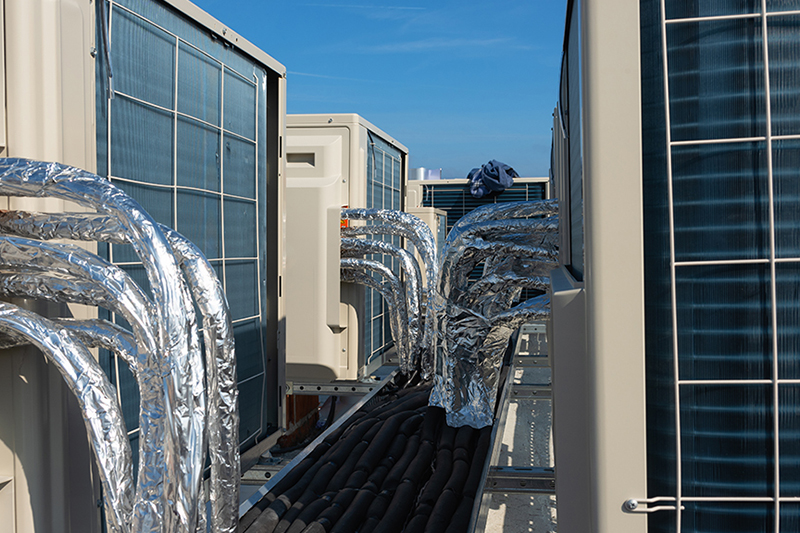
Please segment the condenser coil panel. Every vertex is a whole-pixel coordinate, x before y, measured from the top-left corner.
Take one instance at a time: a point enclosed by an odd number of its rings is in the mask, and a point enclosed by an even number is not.
[[[96,98],[98,171],[139,202],[159,222],[175,229],[199,246],[214,267],[226,293],[232,315],[236,343],[241,443],[246,447],[279,427],[277,330],[278,326],[278,241],[279,231],[278,142],[282,120],[279,115],[282,68],[264,53],[248,54],[216,34],[222,26],[187,2],[171,1],[172,6],[183,6],[195,16],[203,15],[210,28],[169,5],[151,0],[97,1],[97,20],[108,20],[108,53],[98,53]],[[101,361],[119,392],[134,452],[138,451],[138,389],[124,364],[118,364],[113,354],[103,352]],[[145,271],[131,247],[121,245],[105,246],[106,257],[126,270],[139,283],[146,287]]]
[[[643,175],[645,240],[646,342],[649,496],[674,498],[673,511],[652,514],[648,522],[651,533],[700,530],[732,532],[749,531],[793,531],[800,530],[799,405],[800,349],[797,314],[800,267],[797,180],[800,128],[797,103],[800,98],[798,38],[800,19],[777,3],[746,3],[732,7],[667,2],[665,13],[656,2],[642,3],[642,53],[659,59],[642,72],[644,160]]]

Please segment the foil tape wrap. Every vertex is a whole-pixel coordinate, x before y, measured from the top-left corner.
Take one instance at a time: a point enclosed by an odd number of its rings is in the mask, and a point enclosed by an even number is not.
[[[433,234],[427,224],[417,217],[400,211],[369,209],[343,209],[341,218],[378,222],[378,224],[363,226],[353,226],[342,229],[342,237],[353,237],[361,235],[396,235],[409,239],[417,249],[422,257],[426,267],[425,282],[426,293],[425,312],[425,319],[422,344],[424,349],[422,355],[421,365],[424,377],[429,377],[433,367],[433,357],[436,340],[434,336],[435,306],[433,302],[436,296],[435,283],[439,276],[439,266]]]
[[[416,354],[420,353],[422,341],[422,333],[420,325],[420,303],[422,292],[420,281],[421,275],[418,263],[411,253],[406,250],[382,241],[346,238],[341,238],[341,245],[342,257],[358,257],[371,254],[388,254],[398,259],[405,275],[403,286],[407,306],[409,338],[410,345],[407,349],[414,354],[411,358],[416,359]]]
[[[391,333],[397,349],[401,372],[408,374],[414,370],[414,363],[408,350],[408,337],[406,312],[403,291],[399,280],[392,271],[379,262],[365,259],[343,258],[340,262],[342,274],[347,279],[353,279],[351,272],[361,273],[373,281],[368,281],[362,277],[355,283],[361,283],[379,291],[386,301],[389,310]],[[369,275],[370,271],[383,277],[384,283],[379,282]]]
[[[74,339],[66,330],[36,314],[7,303],[0,302],[0,331],[17,338],[24,337],[44,353],[46,358],[54,364],[77,399],[87,428],[91,445],[94,451],[103,488],[108,529],[114,533],[127,533],[133,507],[132,466],[131,452],[127,433],[114,390],[99,365],[85,347]]]
[[[227,301],[213,269],[197,247],[181,235],[168,227],[160,225],[172,248],[175,257],[185,274],[203,317],[206,354],[207,388],[209,394],[208,425],[207,429],[211,467],[210,493],[212,530],[222,532],[234,531],[238,522],[238,503],[240,468],[238,441],[238,415],[236,411],[238,396],[236,381],[234,342]],[[0,230],[40,239],[98,240],[106,243],[128,244],[129,240],[116,219],[105,215],[74,213],[61,213],[55,214],[14,211],[0,212]],[[202,520],[205,513],[201,512],[197,517]],[[118,353],[114,346],[104,345]],[[114,342],[113,338],[104,341]]]
[[[213,268],[202,253],[194,244],[174,230],[162,227],[182,268],[192,290],[203,319],[203,332],[206,350],[206,377],[209,396],[207,434],[211,466],[209,499],[211,504],[210,524],[212,531],[222,533],[236,533],[238,527],[239,481],[241,477],[238,438],[239,433],[238,400],[238,390],[236,380],[236,363],[233,330],[227,299]]]
[[[109,182],[86,171],[54,163],[44,163],[18,159],[0,160],[0,193],[9,196],[53,197],[75,202],[117,219],[143,263],[153,292],[155,324],[158,334],[158,351],[147,353],[139,361],[140,391],[140,464],[132,523],[134,531],[194,532],[197,519],[197,504],[200,487],[205,426],[205,393],[203,385],[203,365],[198,342],[193,306],[170,247],[156,223],[138,204]],[[150,381],[148,377],[159,377],[160,381]]]

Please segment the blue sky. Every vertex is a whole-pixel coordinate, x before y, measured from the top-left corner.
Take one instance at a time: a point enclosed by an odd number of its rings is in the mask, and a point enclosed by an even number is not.
[[[495,159],[511,165],[523,176],[547,176],[553,109],[556,102],[566,0],[503,0],[491,2],[470,0],[426,2],[421,0],[331,0],[274,2],[261,0],[193,0],[200,7],[282,63],[287,67],[287,113],[358,113],[408,147],[411,167],[443,168],[443,177],[465,177],[469,170]]]

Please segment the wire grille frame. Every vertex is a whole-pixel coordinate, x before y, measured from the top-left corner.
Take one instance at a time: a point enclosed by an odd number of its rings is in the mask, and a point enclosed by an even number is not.
[[[652,487],[648,497],[674,501],[674,510],[652,513],[649,523],[652,531],[796,531],[800,493],[786,474],[798,475],[787,445],[796,432],[797,376],[786,370],[799,355],[782,339],[796,324],[788,310],[798,305],[789,295],[795,292],[800,256],[783,235],[797,222],[797,201],[779,188],[775,159],[785,157],[784,145],[798,139],[800,127],[783,112],[776,114],[773,106],[788,96],[772,89],[783,65],[771,67],[771,55],[777,51],[781,25],[800,29],[800,11],[786,9],[780,3],[761,0],[734,3],[708,2],[702,15],[677,2],[659,0],[660,52],[665,142],[668,294],[662,318],[668,318],[671,358],[663,394],[659,401],[672,404],[668,410],[648,409],[649,424],[662,426],[661,435],[672,434],[673,442],[649,443],[648,470],[659,471],[668,457],[671,479]],[[720,48],[704,47],[698,39],[726,31],[745,37],[722,44],[738,63],[733,72],[722,72]],[[797,98],[797,82],[784,79],[782,91]],[[736,76],[737,85],[727,93],[720,91],[727,75]],[[746,119],[735,120],[732,109],[745,109]],[[692,54],[692,68],[686,68],[683,54]],[[718,76],[710,88],[703,76]],[[737,455],[721,456],[719,452],[735,449]]]
[[[103,174],[138,201],[157,221],[176,229],[199,246],[217,272],[229,300],[237,346],[237,368],[241,416],[240,444],[245,446],[265,431],[266,355],[263,331],[266,324],[264,288],[260,280],[265,278],[261,220],[264,220],[263,186],[266,169],[266,68],[211,37],[201,28],[165,6],[145,0],[106,0],[113,87],[105,78],[107,69],[98,63],[98,168]],[[134,380],[112,353],[103,353],[107,371],[116,386],[132,442],[138,438],[138,393]],[[146,290],[148,286],[141,263],[128,246],[103,246],[109,260],[127,270]]]
[[[368,133],[367,184],[366,209],[378,209],[403,210],[402,194],[403,178],[403,167],[402,152],[371,133]],[[365,308],[369,318],[365,326],[365,365],[369,366],[389,351],[395,345],[392,340],[388,307],[379,292],[366,288],[365,295]],[[400,272],[398,261],[391,256],[383,254],[370,255],[370,258],[381,262],[396,273]],[[401,247],[401,237],[387,235],[373,237]]]

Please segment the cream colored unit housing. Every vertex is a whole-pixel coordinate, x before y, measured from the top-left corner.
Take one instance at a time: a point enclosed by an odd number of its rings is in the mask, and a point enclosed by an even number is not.
[[[105,176],[139,202],[158,221],[176,229],[198,244],[217,270],[227,292],[234,318],[242,420],[241,443],[244,448],[280,429],[283,360],[282,303],[278,287],[283,265],[283,159],[280,149],[285,117],[285,69],[281,64],[186,0],[0,0],[0,155],[63,163]],[[67,532],[101,532],[100,490],[79,407],[56,370],[33,347],[0,351],[0,526],[0,533]],[[118,392],[135,455],[138,448],[138,397],[135,382],[113,355],[101,350],[96,355]],[[78,206],[51,199],[0,198],[2,209],[60,212],[81,210]],[[18,304],[48,316],[98,317],[97,308],[17,300]],[[125,246],[85,246],[122,266],[138,281],[143,267]],[[102,309],[100,318],[115,318]]]
[[[554,442],[559,533],[642,532],[647,530],[646,514],[625,513],[624,504],[628,499],[647,499],[645,460],[643,238],[642,215],[639,20],[638,3],[582,0],[569,2],[559,100],[554,129],[553,171],[559,200],[562,268],[552,273],[552,321],[549,340],[553,369]]]
[[[308,383],[360,378],[385,362],[393,351],[385,304],[378,293],[358,285],[340,282],[340,211],[342,207],[404,210],[404,184],[407,171],[407,148],[357,114],[335,114],[330,115],[288,115],[286,147],[287,197],[287,267],[285,275],[287,351],[286,380]],[[399,237],[377,236],[375,238],[400,244]]]
[[[3,0],[0,4],[0,48],[0,96],[4,97],[0,111],[0,140],[3,156],[63,162],[92,171],[96,171],[94,85],[95,66],[91,51],[95,47],[94,6],[83,0]],[[60,373],[35,349],[29,347],[0,351],[0,448],[0,533],[100,531],[99,485],[92,473],[93,456],[88,446],[85,427],[76,401],[64,383]],[[52,211],[76,211],[78,206],[54,199],[1,198],[0,205],[5,209]],[[85,318],[96,316],[95,310],[81,306],[64,306],[17,300],[16,303],[45,314],[70,315]]]
[[[445,240],[447,233],[447,212],[443,210],[432,207],[414,207],[406,206],[406,212],[417,217],[427,224],[433,234],[437,256],[440,252]],[[420,267],[423,278],[426,278],[427,272],[423,259],[412,243],[407,243],[408,248],[414,252]]]

